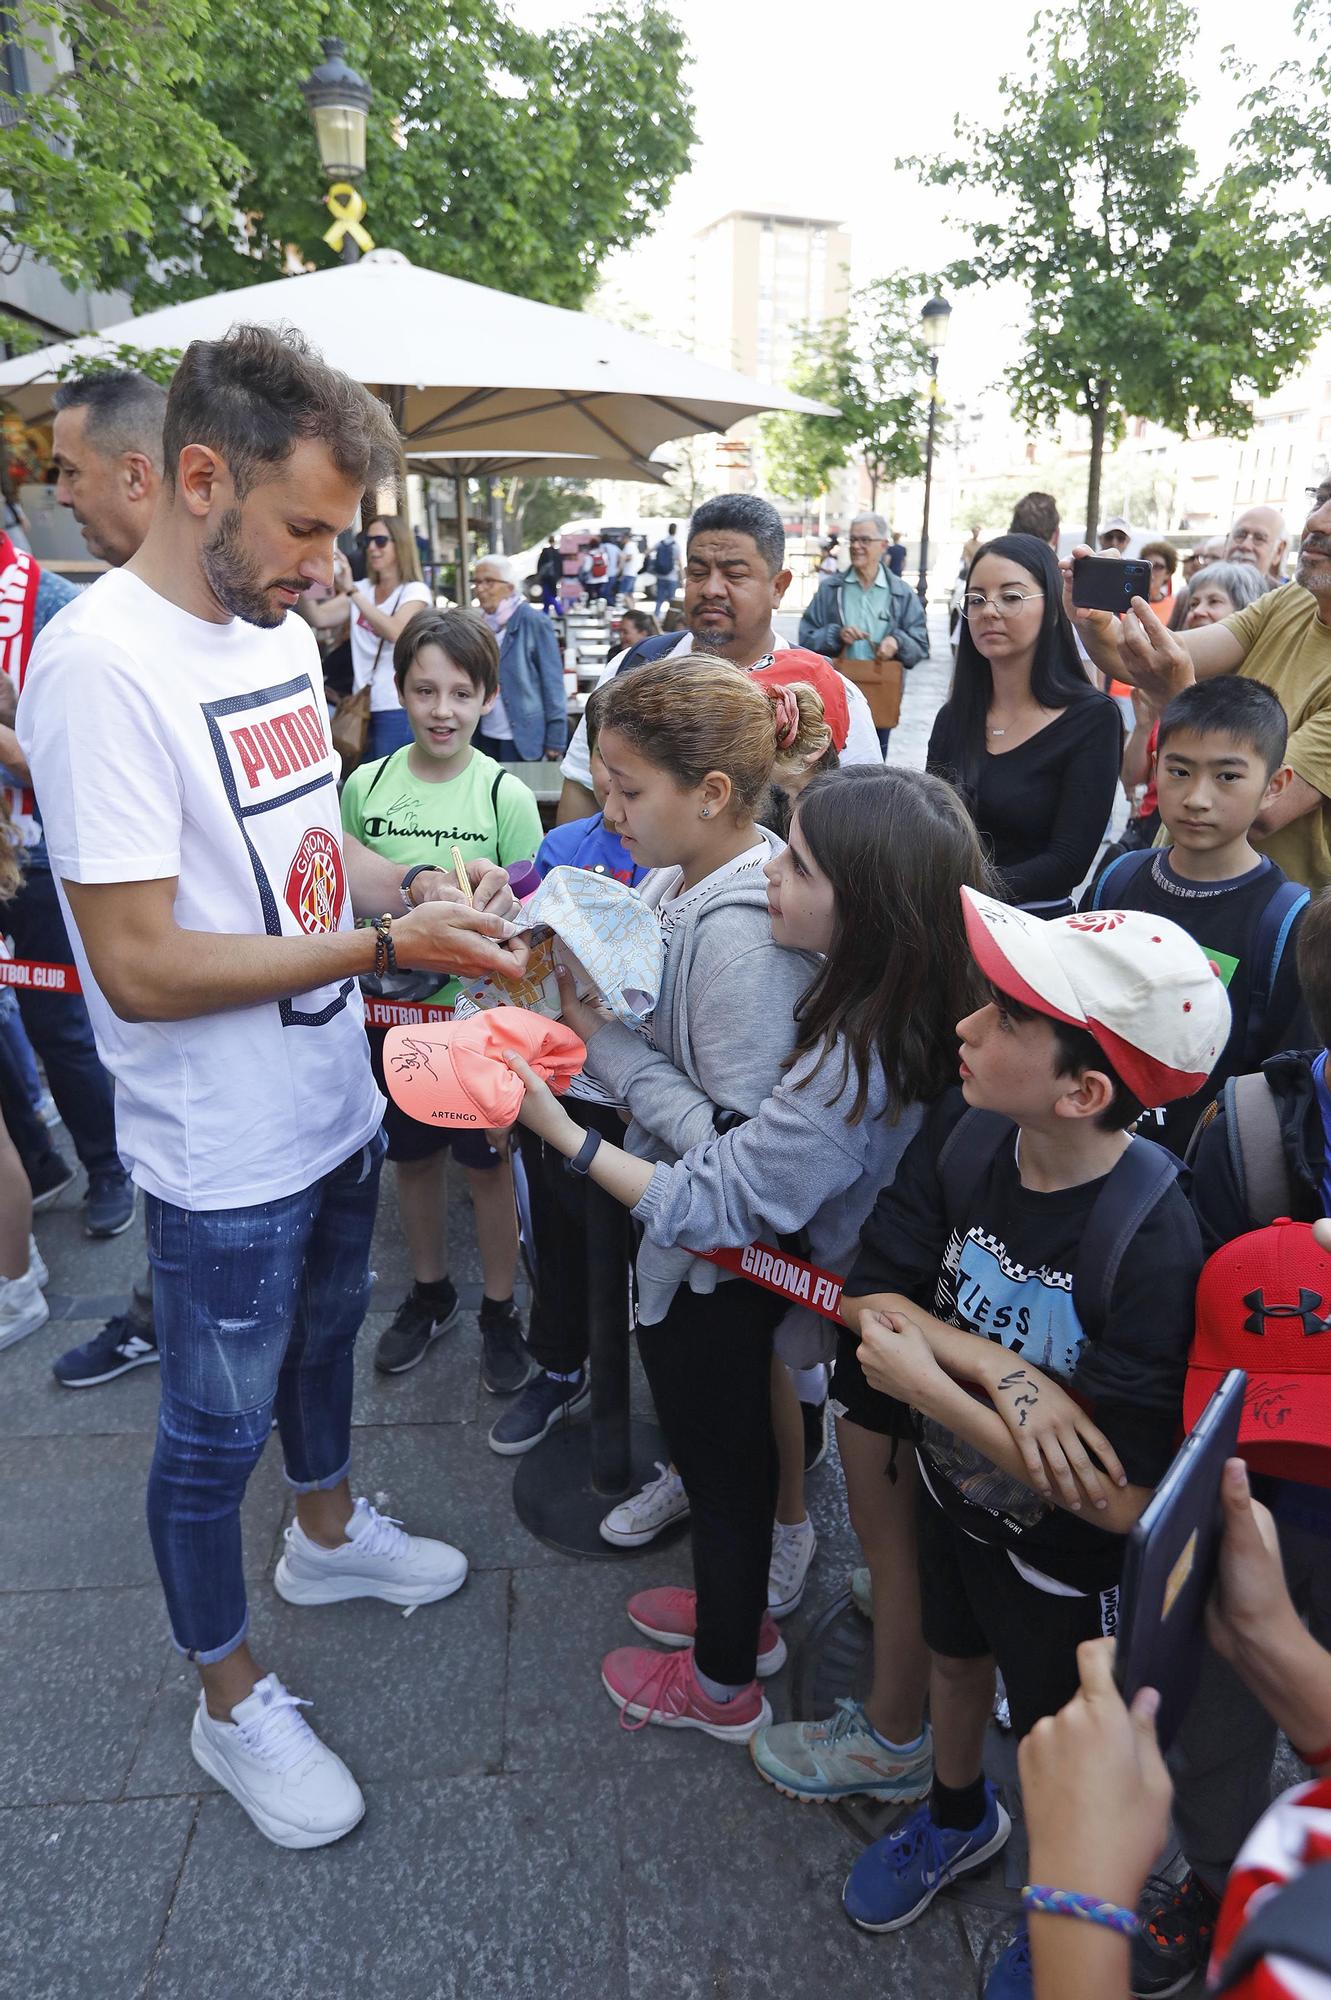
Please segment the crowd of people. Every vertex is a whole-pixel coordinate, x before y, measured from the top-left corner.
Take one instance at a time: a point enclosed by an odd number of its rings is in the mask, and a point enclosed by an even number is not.
[[[366,1811],[358,1782],[251,1641],[239,1505],[274,1424],[295,1511],[272,1584],[290,1604],[439,1602],[466,1583],[467,1555],[388,1519],[352,1487],[350,1401],[384,1158],[391,1159],[413,1284],[373,1357],[389,1378],[419,1365],[461,1314],[446,1243],[446,1155],[465,1171],[483,1266],[482,1368],[497,1455],[523,1454],[587,1403],[589,1295],[635,1293],[634,1335],[671,1457],[601,1528],[629,1548],[689,1516],[692,1580],[628,1598],[638,1640],[605,1654],[600,1680],[626,1727],[686,1727],[748,1749],[757,1779],[802,1803],[869,1796],[905,1814],[855,1860],[841,1904],[865,1932],[892,1934],[1009,1840],[1013,1808],[983,1769],[998,1672],[1020,1752],[1031,1859],[1023,1920],[987,1975],[989,2000],[1175,1994],[1211,1956],[1225,1991],[1259,1994],[1252,1968],[1298,1958],[1331,1991],[1307,1885],[1331,1828],[1331,1426],[1327,1363],[1263,1360],[1268,1320],[1324,1330],[1331,1255],[1308,1228],[1331,1202],[1331,483],[1315,490],[1288,582],[1282,524],[1251,509],[1211,563],[1147,550],[1152,586],[1122,618],[1075,608],[1048,495],[1028,495],[1007,533],[972,537],[954,676],[920,773],[884,761],[906,674],[929,653],[927,624],[879,514],[851,523],[847,570],[821,576],[792,648],[773,623],[791,582],[780,515],[757,495],[711,499],[657,557],[683,579],[680,629],[628,628],[571,735],[553,629],[502,556],[477,565],[477,609],[435,607],[397,513],[367,519],[362,582],[334,546],[396,484],[400,445],[384,407],[293,337],[244,326],[186,351],[168,395],[125,373],[59,390],[55,443],[62,493],[108,572],[78,594],[0,537],[0,602],[16,608],[0,686],[3,922],[21,959],[77,969],[81,991],[32,986],[0,1014],[0,1348],[44,1324],[46,1275],[31,1216],[73,1178],[44,1121],[37,1059],[87,1176],[86,1227],[104,1236],[146,1219],[147,1268],[124,1312],[53,1367],[67,1389],[159,1363],[162,1396],[146,1508],[174,1646],[199,1672],[192,1755],[273,1843],[298,1850],[340,1839]],[[518,888],[558,867],[596,870],[635,891],[661,935],[663,973],[649,1020],[633,1026],[562,969],[561,1016],[586,1053],[566,1095],[511,1050],[524,1100],[512,1130],[430,1126],[384,1103],[384,1030],[365,1026],[362,988],[450,1005],[462,980],[516,981],[528,965]],[[1250,1282],[1207,1321],[1208,1355],[1260,1370],[1279,1435],[1246,1426],[1223,1486],[1224,1536],[1202,1680],[1165,1772],[1148,1690],[1126,1709],[1111,1676],[1124,1543],[1172,1458],[1195,1377],[1208,1263],[1238,1247]],[[853,1595],[873,1628],[870,1688],[828,1716],[776,1717],[767,1693],[815,1554],[803,1480],[825,1450],[829,1411],[864,1566]],[[844,1282],[836,1314],[744,1279],[710,1254],[760,1244]],[[315,631],[348,635],[364,740],[343,782]],[[526,1184],[534,1291],[528,1327],[515,1303],[515,1170]],[[1264,1818],[1277,1727],[1315,1774]],[[565,780],[553,831],[511,764],[549,758]],[[1168,1837],[1170,1784],[1186,1873],[1147,1879]],[[1105,846],[1119,788],[1136,807],[1125,838]]]

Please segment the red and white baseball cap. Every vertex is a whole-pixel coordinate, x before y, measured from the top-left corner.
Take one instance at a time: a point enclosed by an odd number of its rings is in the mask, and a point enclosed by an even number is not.
[[[1047,921],[963,887],[961,891],[968,940],[975,959],[992,984],[1018,1003],[1091,1034],[1121,1081],[1146,1107],[1192,1095],[1211,1073],[1230,1034],[1230,1007],[1218,971],[1195,940],[1170,921],[1137,911],[1097,910]]]
[[[1310,1225],[1282,1219],[1226,1243],[1204,1265],[1196,1292],[1194,1336],[1184,1390],[1184,1423],[1190,1431],[1225,1373],[1236,1366],[1249,1375],[1238,1439],[1240,1452],[1254,1470],[1314,1485],[1331,1487],[1331,1256],[1316,1244]]]

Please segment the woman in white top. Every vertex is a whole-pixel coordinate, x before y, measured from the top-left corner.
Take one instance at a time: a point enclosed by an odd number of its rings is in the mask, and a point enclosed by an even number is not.
[[[409,522],[401,515],[373,519],[365,536],[367,577],[361,584],[353,579],[349,563],[340,552],[335,557],[333,598],[309,608],[310,620],[317,628],[350,624],[354,692],[370,686],[370,726],[365,755],[371,761],[411,742],[410,726],[398,695],[393,672],[393,643],[414,615],[433,601],[421,577],[419,558]]]

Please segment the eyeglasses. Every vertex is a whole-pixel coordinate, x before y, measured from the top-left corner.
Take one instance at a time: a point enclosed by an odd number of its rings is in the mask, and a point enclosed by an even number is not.
[[[884,538],[870,538],[850,536],[848,543],[849,548],[867,548],[875,546],[887,546]]]
[[[981,592],[968,592],[962,598],[961,615],[968,619],[987,608],[992,608],[1005,618],[1015,618],[1026,604],[1043,598],[1045,593],[1039,590],[1029,591],[1013,588],[1002,590],[992,598]]]
[[[361,537],[364,547],[382,549],[391,545],[392,537],[387,534],[376,535],[368,534]]]
[[[1150,567],[1153,572],[1158,572],[1165,573],[1168,567],[1163,559],[1152,559],[1150,562]]]

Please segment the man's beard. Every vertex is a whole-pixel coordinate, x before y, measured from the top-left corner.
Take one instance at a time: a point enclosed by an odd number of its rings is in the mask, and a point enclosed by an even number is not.
[[[283,623],[287,608],[270,602],[269,592],[275,585],[263,586],[256,562],[243,548],[241,510],[233,507],[224,514],[213,537],[203,545],[200,558],[203,573],[218,603],[227,614],[260,628],[273,628]],[[294,582],[289,587],[299,589],[301,584]]]
[[[734,642],[735,628],[732,622],[728,629],[699,633],[689,628],[693,649],[696,653],[711,656],[723,656],[725,649]]]

